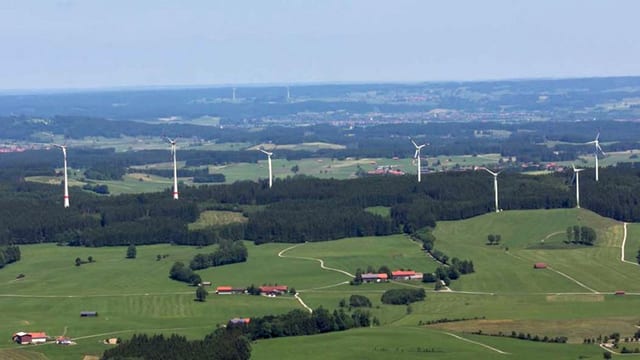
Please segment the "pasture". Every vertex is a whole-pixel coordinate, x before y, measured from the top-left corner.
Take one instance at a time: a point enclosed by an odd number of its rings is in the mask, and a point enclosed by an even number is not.
[[[283,313],[303,306],[291,295],[272,298],[243,295],[214,295],[215,287],[225,285],[240,287],[251,285],[280,284],[295,288],[307,306],[336,309],[340,301],[354,294],[367,296],[372,302],[371,314],[380,321],[380,326],[321,335],[256,341],[253,345],[255,359],[287,358],[408,358],[427,357],[441,359],[515,357],[519,359],[548,358],[601,358],[602,352],[596,345],[581,345],[583,338],[618,332],[624,337],[633,335],[640,318],[632,309],[640,307],[638,279],[640,266],[620,261],[624,227],[620,223],[600,217],[586,210],[564,209],[560,210],[506,211],[453,222],[439,222],[435,231],[437,248],[450,256],[473,260],[477,273],[462,276],[451,285],[452,292],[435,292],[432,285],[414,281],[354,286],[348,284],[357,268],[386,266],[430,272],[439,265],[422,252],[419,245],[405,235],[353,238],[318,243],[246,245],[250,254],[247,262],[197,271],[204,281],[211,281],[210,295],[204,303],[194,302],[195,288],[168,278],[169,269],[175,261],[188,262],[196,253],[211,253],[216,245],[201,248],[165,245],[137,246],[137,259],[125,259],[126,247],[78,248],[46,244],[22,246],[22,260],[0,270],[0,358],[37,359],[80,359],[85,355],[100,355],[108,346],[100,342],[107,337],[127,337],[136,332],[159,333],[179,333],[192,338],[200,338],[231,318]],[[46,331],[50,336],[65,335],[75,340],[77,345],[19,346],[10,342],[11,334],[18,331]],[[380,298],[385,290],[400,287],[421,287],[427,290],[427,300],[408,306],[382,304]],[[559,247],[567,227],[578,223],[595,228],[599,238],[593,247]],[[517,331],[542,336],[568,336],[570,344],[553,344],[469,334],[479,330],[490,333]],[[640,226],[632,224],[627,228],[626,259],[633,262],[640,243]],[[201,227],[236,219],[227,212],[207,212],[199,221]],[[503,242],[498,246],[485,245],[488,233],[501,234]],[[427,325],[420,324],[444,318],[465,318],[470,320]],[[93,257],[96,262],[75,266],[73,259]],[[534,270],[532,264],[537,261],[547,262],[552,269]],[[98,311],[97,318],[80,318],[80,311]],[[628,292],[625,296],[612,295],[618,288]],[[486,345],[511,354],[500,354]]]

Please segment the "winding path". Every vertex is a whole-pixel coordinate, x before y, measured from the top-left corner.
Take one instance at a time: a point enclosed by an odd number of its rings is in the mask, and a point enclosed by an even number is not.
[[[298,244],[284,249],[278,253],[278,257],[285,258],[292,258],[297,259],[317,261],[320,263],[320,267],[325,270],[337,272],[341,273],[352,278],[356,277],[355,275],[343,270],[342,270],[324,266],[324,260],[317,258],[306,257],[290,256],[284,255],[284,253],[290,250],[303,245],[306,243],[301,243],[303,244]]]
[[[464,341],[481,346],[493,351],[501,354],[506,355],[511,354],[491,346],[472,340],[456,335],[452,333],[446,332],[442,332],[445,334],[453,337],[460,340]]]
[[[313,313],[313,310],[308,306],[304,302],[299,296],[299,294],[297,291],[296,294],[294,296],[299,303],[307,310],[310,312],[308,313]]]
[[[625,248],[627,237],[627,227],[628,223],[624,222],[623,225],[623,230],[624,228],[623,235],[623,239],[621,247],[621,261],[627,263],[639,266],[640,264],[639,264],[635,262],[625,260]]]

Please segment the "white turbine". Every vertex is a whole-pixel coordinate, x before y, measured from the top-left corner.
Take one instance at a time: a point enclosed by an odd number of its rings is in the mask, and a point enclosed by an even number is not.
[[[269,188],[273,187],[272,186],[273,179],[272,172],[272,165],[271,156],[274,154],[271,152],[269,152],[262,149],[259,149],[259,152],[260,151],[267,155],[268,161],[269,180]]]
[[[579,208],[580,208],[580,200],[579,181],[579,173],[585,169],[576,168],[575,165],[572,164],[573,172],[574,170],[574,175],[576,186],[576,207]]]
[[[598,156],[598,152],[599,152],[606,156],[606,154],[602,149],[599,143],[599,137],[600,133],[598,133],[594,141],[591,141],[584,144],[594,144],[595,146],[594,159],[595,157],[595,180],[599,182],[599,173]]]
[[[66,145],[61,145],[55,144],[53,145],[61,149],[63,154],[64,174],[64,207],[67,208],[69,207],[69,201],[68,182],[67,161],[67,154],[66,149],[67,149]]]
[[[498,175],[503,171],[495,172],[483,167],[482,169],[483,169],[492,175],[493,175],[494,179],[494,185],[495,205],[495,211],[498,212],[500,211],[498,199],[498,183],[497,181]]]
[[[415,141],[411,139],[411,141],[414,146],[416,150],[415,151],[414,158],[418,159],[417,160],[417,174],[418,182],[421,182],[421,159],[420,157],[421,153],[421,149],[427,145],[427,144],[418,145]]]
[[[173,194],[173,199],[177,199],[179,198],[178,191],[177,168],[176,149],[176,141],[175,139],[171,139],[167,137],[166,140],[170,143],[171,147],[171,151],[173,159],[173,191],[172,196]]]

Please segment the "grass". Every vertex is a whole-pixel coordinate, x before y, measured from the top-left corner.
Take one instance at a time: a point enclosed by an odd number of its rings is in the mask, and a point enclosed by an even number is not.
[[[455,283],[454,289],[461,290],[503,292],[585,292],[585,288],[552,271],[546,270],[533,270],[532,265],[536,262],[546,262],[555,269],[572,277],[598,291],[612,292],[618,289],[625,289],[629,291],[640,291],[640,285],[635,280],[640,274],[640,268],[620,262],[620,248],[622,241],[622,225],[612,220],[604,218],[585,210],[567,209],[557,210],[525,211],[511,211],[489,214],[462,221],[439,223],[434,233],[437,237],[436,248],[448,254],[473,260],[477,273],[463,278]],[[595,246],[566,249],[556,249],[552,242],[561,242],[562,235],[548,237],[555,233],[564,233],[567,226],[576,224],[588,225],[596,229],[598,239]],[[502,234],[502,245],[498,247],[485,245],[487,234]],[[542,239],[546,239],[544,246],[551,249],[540,248]]]
[[[376,207],[371,207],[365,208],[365,211],[367,211],[375,215],[377,215],[388,218],[390,217],[390,213],[391,208],[390,207],[380,206],[374,206]]]
[[[201,248],[165,245],[137,246],[137,259],[125,259],[126,247],[90,248],[63,247],[50,244],[21,246],[23,259],[0,270],[0,335],[0,358],[37,359],[67,359],[100,354],[109,346],[101,343],[102,339],[114,336],[127,338],[135,332],[158,333],[178,333],[199,339],[230,318],[282,313],[303,307],[292,297],[217,296],[213,293],[216,285],[240,286],[270,284],[284,284],[297,289],[305,303],[311,307],[337,308],[340,301],[355,293],[366,296],[373,302],[371,313],[383,326],[322,335],[257,341],[252,346],[254,359],[289,358],[381,359],[425,357],[443,359],[511,357],[521,359],[556,358],[600,358],[603,352],[596,346],[578,344],[585,338],[619,331],[623,337],[633,335],[640,318],[633,310],[640,306],[639,285],[640,266],[620,262],[623,225],[584,210],[565,209],[561,210],[507,211],[454,222],[439,222],[435,231],[437,248],[452,256],[473,260],[477,273],[464,276],[452,284],[453,290],[470,292],[435,292],[432,285],[419,282],[349,285],[350,275],[321,268],[318,259],[323,259],[325,266],[354,273],[357,268],[388,266],[393,269],[410,268],[420,271],[433,271],[438,265],[421,251],[419,245],[403,235],[355,238],[326,242],[295,244],[246,244],[250,255],[247,262],[198,271],[204,281],[212,281],[211,294],[204,303],[195,302],[195,288],[168,279],[169,269],[175,261],[188,262],[195,254],[212,252],[215,246]],[[21,347],[8,341],[15,331],[44,331],[53,336],[65,333],[79,344],[65,347],[54,345]],[[426,288],[427,300],[409,306],[383,305],[380,299],[384,290],[406,286]],[[598,235],[596,246],[560,249],[566,227],[578,223],[594,227]],[[521,332],[544,336],[567,336],[572,344],[551,344],[467,334],[481,329],[485,332]],[[210,211],[197,222],[201,226],[239,220],[236,213]],[[640,224],[630,224],[627,245],[627,259],[633,260],[640,245]],[[552,270],[533,270],[532,263],[542,261],[600,293],[593,293]],[[480,318],[484,319],[424,326],[419,323],[443,318]],[[503,355],[474,343],[454,338],[444,332],[450,332],[510,353]],[[502,246],[486,246],[486,236],[491,233],[502,235]],[[75,267],[74,258],[92,256],[97,262]],[[98,318],[80,318],[79,311],[98,311]],[[612,292],[618,289],[627,290],[628,296],[613,296]],[[382,213],[388,209],[375,207],[368,211]],[[159,261],[158,254],[169,256]],[[17,281],[16,274],[26,275]]]
[[[360,329],[345,332],[295,338],[284,338],[258,342],[253,345],[252,359],[296,358],[315,359],[349,359],[360,358],[385,360],[390,359],[492,359],[502,358],[533,359],[583,358],[600,359],[603,352],[596,346],[539,343],[503,338],[468,335],[462,335],[464,338],[492,346],[510,354],[503,355],[479,345],[460,340],[437,330],[415,326],[399,328],[391,327]]]
[[[236,223],[243,223],[248,221],[248,219],[238,212],[224,211],[216,211],[211,210],[207,211],[202,211],[197,221],[193,223],[188,226],[189,230],[203,229],[205,228],[226,225]]]

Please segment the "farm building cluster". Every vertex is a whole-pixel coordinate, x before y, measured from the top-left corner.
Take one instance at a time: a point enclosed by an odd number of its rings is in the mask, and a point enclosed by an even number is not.
[[[397,280],[401,281],[408,280],[423,280],[423,274],[412,270],[396,270],[391,272],[391,276],[387,273],[365,273],[361,274],[361,278],[363,283],[374,283],[387,282],[390,280]]]

